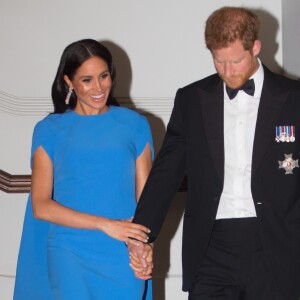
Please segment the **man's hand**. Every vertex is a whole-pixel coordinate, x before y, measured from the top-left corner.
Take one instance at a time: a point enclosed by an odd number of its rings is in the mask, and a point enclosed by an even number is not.
[[[130,257],[130,265],[133,270],[136,277],[140,279],[146,280],[151,278],[152,276],[151,275],[153,267],[153,250],[152,245],[133,240],[130,240],[127,245]]]

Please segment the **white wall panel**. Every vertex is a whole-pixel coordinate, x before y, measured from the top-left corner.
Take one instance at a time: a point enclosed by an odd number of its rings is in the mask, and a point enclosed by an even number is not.
[[[300,64],[299,55],[300,41],[299,37],[300,21],[300,2],[297,0],[282,0],[282,9],[283,31],[282,37],[283,41],[283,65],[285,73],[289,76],[300,80]]]

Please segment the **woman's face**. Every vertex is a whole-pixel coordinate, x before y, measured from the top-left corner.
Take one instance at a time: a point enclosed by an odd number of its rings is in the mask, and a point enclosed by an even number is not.
[[[98,57],[92,57],[85,61],[77,70],[72,80],[70,80],[66,74],[64,78],[69,87],[73,88],[76,94],[77,98],[77,102],[74,111],[82,115],[89,115],[100,114],[106,112],[108,108],[106,104],[111,89],[112,83],[111,77],[108,68],[107,63],[102,59]]]

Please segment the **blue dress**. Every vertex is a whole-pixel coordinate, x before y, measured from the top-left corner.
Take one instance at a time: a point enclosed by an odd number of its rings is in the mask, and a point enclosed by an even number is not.
[[[70,110],[63,114],[51,114],[37,124],[34,130],[32,146],[32,156],[41,145],[49,156],[54,167],[53,199],[65,206],[82,212],[114,219],[128,219],[134,215],[136,205],[135,194],[135,161],[149,143],[153,154],[151,133],[146,117],[126,108],[111,106],[105,114],[82,116]],[[151,281],[146,282],[135,277],[129,266],[128,252],[123,242],[114,239],[100,231],[71,228],[33,219],[30,198],[29,196],[18,261],[14,300],[24,299],[37,300],[59,299],[128,300],[152,299]]]

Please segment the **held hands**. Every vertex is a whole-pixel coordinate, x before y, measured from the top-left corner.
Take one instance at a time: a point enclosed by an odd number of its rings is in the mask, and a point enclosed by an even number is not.
[[[133,270],[136,277],[140,279],[145,280],[150,279],[153,267],[153,245],[147,244],[148,240],[148,234],[151,231],[146,227],[139,224],[131,223],[132,219],[124,220],[116,220],[104,218],[102,221],[103,222],[99,228],[101,230],[109,236],[118,240],[126,242],[128,248],[130,259],[130,265]]]
[[[113,238],[118,239],[116,240],[127,242],[127,243],[132,239],[146,243],[148,242],[148,234],[150,231],[148,228],[142,225],[131,223],[132,219],[131,217],[130,219],[126,220],[120,220],[106,219],[105,223],[102,227],[102,231]]]
[[[136,277],[140,279],[146,280],[152,278],[151,274],[153,269],[153,245],[151,244],[145,244],[141,242],[133,240],[131,240],[127,243],[130,259],[130,265],[133,270]]]

